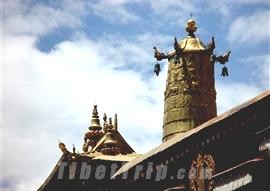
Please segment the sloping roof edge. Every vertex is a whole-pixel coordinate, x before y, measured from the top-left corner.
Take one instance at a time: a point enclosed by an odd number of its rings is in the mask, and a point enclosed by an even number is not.
[[[252,99],[241,104],[214,118],[189,131],[185,133],[177,135],[174,137],[170,139],[153,149],[148,152],[140,157],[136,158],[132,161],[126,164],[117,171],[112,177],[113,178],[114,178],[123,173],[129,170],[138,164],[151,157],[158,154],[159,153],[184,140],[199,132],[204,129],[225,119],[228,118],[241,110],[242,110],[263,99],[267,97],[270,97],[270,90],[268,90],[264,92],[253,98]]]
[[[56,164],[54,168],[43,184],[39,187],[37,191],[43,191],[44,189],[48,184],[58,170],[59,168],[59,162],[60,164],[63,160],[64,158],[64,155],[62,155]]]

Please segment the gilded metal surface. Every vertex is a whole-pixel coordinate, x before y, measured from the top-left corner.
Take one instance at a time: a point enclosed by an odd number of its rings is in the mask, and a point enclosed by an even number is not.
[[[83,149],[84,152],[88,152],[90,146],[91,147],[93,148],[96,145],[99,140],[104,134],[103,130],[102,132],[102,127],[100,126],[100,122],[97,109],[97,105],[94,105],[93,111],[92,114],[91,122],[89,127],[89,131],[86,133],[85,134],[84,140]]]
[[[117,143],[117,141],[116,141],[114,136],[113,133],[109,132],[108,131],[105,135],[105,140],[103,144],[108,145],[116,145]]]
[[[97,105],[94,105],[94,108],[92,114],[91,123],[89,127],[89,130],[100,130],[102,129],[100,125],[100,122],[97,109]]]
[[[195,21],[191,19],[187,23],[186,29],[189,34],[187,37],[179,41],[175,37],[174,46],[174,52],[168,54],[160,53],[154,46],[155,52],[155,57],[158,61],[164,59],[168,59],[168,71],[166,85],[164,107],[163,132],[163,142],[176,134],[185,132],[203,123],[216,116],[216,92],[214,84],[214,64],[210,62],[215,46],[214,37],[209,45],[205,46],[201,40],[194,35],[194,33],[197,29]]]
[[[190,49],[189,52],[184,52],[182,56],[179,60],[179,64],[175,64],[173,59],[169,60],[168,75],[166,84],[164,108],[163,133],[163,140],[167,140],[171,135],[182,132],[185,132],[216,116],[216,93],[214,85],[214,65],[210,63],[210,53],[195,50],[193,53]],[[193,50],[194,46],[192,46]]]
[[[200,39],[195,37],[189,36],[186,37],[186,38],[178,42],[178,43],[182,50],[183,48],[183,52],[199,51],[206,50],[206,47],[205,46]]]
[[[196,22],[192,19],[191,19],[187,21],[186,30],[189,34],[190,35],[194,34],[194,31],[195,33],[197,29]]]

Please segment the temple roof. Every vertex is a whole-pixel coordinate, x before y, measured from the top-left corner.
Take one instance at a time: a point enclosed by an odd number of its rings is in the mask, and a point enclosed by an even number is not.
[[[209,132],[211,129],[216,128],[216,125],[219,125],[226,121],[230,120],[237,115],[241,115],[242,113],[248,109],[252,108],[254,109],[259,108],[259,104],[268,107],[264,104],[267,104],[270,108],[270,90],[267,91],[246,102],[240,105],[235,107],[228,111],[212,119],[193,129],[185,133],[176,136],[170,139],[163,143],[159,146],[153,149],[147,153],[139,157],[128,163],[122,167],[116,172],[112,178],[114,178],[120,175],[125,172],[130,170],[133,168],[137,165],[141,164],[145,161],[154,157],[158,157],[159,158],[163,153],[171,148],[177,144],[181,144],[182,143],[196,135]]]
[[[86,147],[84,147],[83,146],[83,150],[86,148],[88,150],[81,153],[75,153],[75,145],[73,148],[73,152],[70,152],[66,147],[64,143],[60,142],[59,147],[63,154],[51,173],[44,183],[41,186],[38,191],[46,190],[49,184],[53,184],[57,176],[60,167],[60,163],[67,161],[79,161],[92,162],[100,164],[121,162],[119,163],[123,164],[129,162],[142,155],[135,153],[135,152],[122,136],[118,130],[117,114],[115,116],[113,125],[110,117],[108,123],[107,120],[106,113],[103,118],[104,122],[103,130],[100,125],[98,113],[97,109],[97,105],[95,105],[93,110],[91,122],[89,127],[89,131],[86,133],[85,142]],[[88,149],[90,143],[96,142],[95,146]],[[113,152],[103,152],[107,149]],[[98,139],[99,140],[88,140],[91,139]],[[99,137],[102,135],[101,139]]]
[[[197,37],[192,37],[188,36],[182,40],[181,39],[178,43],[181,48],[182,50],[183,48],[183,52],[197,52],[201,51],[206,50],[206,48],[202,41]]]

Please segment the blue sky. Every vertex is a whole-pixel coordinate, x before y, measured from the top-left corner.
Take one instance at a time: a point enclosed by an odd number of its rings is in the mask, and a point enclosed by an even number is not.
[[[48,1],[14,0],[2,2],[2,52],[3,57],[2,76],[2,134],[3,176],[0,183],[2,191],[23,191],[36,190],[49,174],[61,154],[58,148],[58,140],[63,141],[70,150],[74,143],[80,152],[83,141],[83,137],[89,125],[92,107],[96,102],[101,117],[105,111],[111,117],[117,111],[119,120],[119,130],[137,152],[144,153],[161,143],[163,108],[163,96],[167,69],[166,62],[162,62],[162,71],[159,77],[154,77],[153,68],[155,61],[153,54],[153,45],[164,51],[172,50],[174,36],[180,39],[186,36],[184,27],[192,12],[198,27],[197,34],[206,44],[214,34],[216,41],[216,53],[221,54],[231,49],[232,53],[228,65],[230,76],[222,79],[220,75],[222,66],[216,64],[216,74],[217,103],[219,114],[253,97],[269,88],[270,40],[270,5],[268,0],[209,0],[205,1],[185,0],[158,0],[154,1],[140,0],[124,0],[76,1],[70,0]]]

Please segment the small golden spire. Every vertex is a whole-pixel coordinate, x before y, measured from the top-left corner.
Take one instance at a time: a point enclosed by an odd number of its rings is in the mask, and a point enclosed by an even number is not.
[[[73,145],[73,154],[75,154],[75,150],[76,150],[74,143]]]
[[[74,143],[73,145],[73,151],[71,159],[72,157],[72,159],[76,159],[76,149]]]
[[[110,116],[109,120],[109,124],[111,127],[112,123],[112,118]]]
[[[117,114],[115,114],[114,121],[114,125],[113,126],[114,130],[117,130],[118,129],[118,125]]]
[[[89,126],[89,130],[100,130],[102,129],[100,125],[100,122],[97,109],[97,105],[94,105],[94,108],[92,114],[91,125]]]
[[[108,128],[107,120],[107,116],[106,113],[104,113],[103,118],[103,131],[106,132],[107,132]]]
[[[192,19],[190,19],[187,21],[186,30],[189,34],[189,36],[194,36],[194,32],[196,32],[197,28],[195,20],[191,18]]]
[[[113,130],[114,130],[114,127],[112,123],[112,118],[110,116],[109,120],[107,128],[109,128],[106,130],[110,130],[108,131]]]
[[[64,153],[63,154],[67,153],[67,150],[65,144],[63,143],[59,140],[59,146],[60,150]]]
[[[107,117],[106,113],[104,113],[103,118],[104,122],[107,122]]]
[[[61,142],[59,142],[59,147],[62,151],[66,149],[65,144]]]

